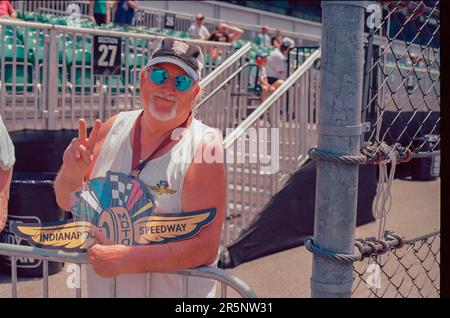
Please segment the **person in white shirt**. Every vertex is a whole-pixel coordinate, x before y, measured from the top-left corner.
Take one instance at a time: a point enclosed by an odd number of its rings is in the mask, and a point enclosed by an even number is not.
[[[12,177],[12,169],[15,162],[14,146],[0,115],[0,232],[2,231],[6,223],[8,213],[7,209],[8,207],[9,193],[10,185]]]
[[[295,42],[291,39],[287,37],[282,39],[280,47],[273,50],[269,55],[266,69],[267,73],[268,81],[271,85],[280,80],[284,80],[286,75],[287,61],[287,56],[291,48],[295,46]]]
[[[188,33],[191,38],[196,39],[206,40],[210,37],[210,33],[203,23],[204,23],[204,18],[203,14],[200,13],[196,15],[196,23],[192,24],[188,29]]]
[[[267,97],[269,95],[279,87],[283,82],[281,79],[270,85],[267,78],[266,66],[267,62],[267,54],[264,52],[258,52],[256,57],[256,61],[257,67],[253,67],[249,74],[249,90],[256,90],[261,89],[261,101],[264,101]]]

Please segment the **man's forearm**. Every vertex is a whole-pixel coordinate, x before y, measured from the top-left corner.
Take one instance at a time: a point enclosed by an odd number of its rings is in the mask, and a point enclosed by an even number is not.
[[[72,173],[69,171],[67,171],[63,165],[57,176],[55,180],[55,184],[54,186],[57,204],[63,209],[67,211],[70,210],[70,206],[71,194],[80,187],[83,183],[83,175],[81,174]]]
[[[210,264],[214,261],[217,253],[217,248],[209,242],[205,244],[199,237],[195,237],[188,240],[159,245],[145,246],[133,246],[129,248],[128,253],[123,257],[126,257],[125,263],[125,267],[128,273],[161,272],[175,272],[179,270],[193,268]]]

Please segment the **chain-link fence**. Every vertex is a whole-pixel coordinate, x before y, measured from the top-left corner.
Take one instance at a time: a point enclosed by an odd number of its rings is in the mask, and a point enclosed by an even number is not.
[[[352,297],[375,298],[409,298],[413,297],[418,298],[432,298],[439,297],[440,285],[440,231],[434,231],[425,235],[407,240],[402,240],[389,249],[385,254],[381,255],[374,253],[368,256],[368,260],[354,263],[355,280],[353,286]],[[369,245],[376,248],[376,241],[369,239]]]
[[[378,26],[371,29],[369,34],[366,58],[366,71],[364,76],[363,113],[362,121],[371,123],[370,131],[365,136],[366,142],[378,145],[383,142],[389,145],[399,144],[404,147],[413,151],[415,157],[431,156],[438,153],[440,142],[440,57],[439,34],[440,29],[439,8],[439,1],[382,1],[381,21]]]
[[[381,17],[380,23],[368,31],[363,90],[362,122],[370,122],[370,129],[365,135],[363,147],[372,147],[372,151],[380,153],[387,160],[396,149],[400,156],[410,150],[416,161],[428,157],[430,167],[426,174],[439,176],[440,136],[440,14],[439,1],[379,1]],[[354,263],[356,278],[353,287],[353,297],[439,297],[439,265],[440,237],[439,230],[404,242],[404,246],[395,246],[383,255],[371,255],[368,262]],[[383,233],[385,218],[388,210],[375,217],[381,218],[379,237]]]

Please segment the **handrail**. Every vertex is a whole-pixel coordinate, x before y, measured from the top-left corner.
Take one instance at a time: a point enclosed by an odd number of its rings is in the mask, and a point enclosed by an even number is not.
[[[228,135],[224,141],[224,148],[226,149],[229,147],[257,121],[260,116],[264,114],[264,112],[272,106],[274,102],[280,98],[308,69],[312,66],[316,59],[320,58],[321,53],[319,48],[313,53],[309,57],[291,76],[287,78],[285,82],[277,89],[258,107],[235,129]]]
[[[71,253],[58,250],[53,250],[21,245],[0,243],[0,255],[16,257],[24,257],[48,261],[62,262],[82,264],[89,264],[88,260],[85,254],[79,253]],[[198,268],[182,270],[170,274],[177,274],[211,279],[215,279],[232,287],[240,296],[250,298],[256,298],[256,295],[246,283],[222,269],[208,266],[203,266]]]
[[[206,97],[197,105],[196,106],[194,110],[194,114],[198,112],[198,111],[205,103],[209,98],[213,96],[221,89],[225,86],[228,85],[229,81],[230,81],[239,74],[242,70],[251,65],[255,65],[256,64],[251,64],[247,62],[246,62],[234,72],[227,78]]]
[[[70,33],[76,33],[92,35],[116,36],[117,37],[139,38],[143,39],[156,40],[154,39],[160,40],[168,37],[180,39],[180,40],[196,44],[209,45],[224,47],[229,47],[233,44],[222,42],[214,42],[195,39],[188,39],[180,38],[173,36],[156,35],[152,35],[141,33],[137,33],[96,29],[80,28],[76,27],[51,24],[37,22],[23,21],[15,19],[4,18],[0,18],[0,25],[6,25],[26,27],[31,27],[49,30],[53,29],[58,31]]]
[[[200,87],[205,87],[209,84],[216,78],[227,68],[232,65],[251,50],[251,43],[248,42],[232,55],[229,57],[203,79],[202,79],[200,83]]]

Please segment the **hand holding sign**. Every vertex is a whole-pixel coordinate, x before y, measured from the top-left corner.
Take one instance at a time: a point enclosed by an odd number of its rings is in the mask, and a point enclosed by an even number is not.
[[[88,138],[85,119],[79,119],[79,131],[78,138],[74,138],[65,151],[63,157],[63,163],[68,170],[69,171],[74,174],[84,175],[85,172],[89,166],[92,162],[93,158],[93,152],[95,144],[97,140],[98,135],[101,125],[101,121],[98,119],[95,121],[94,126]]]
[[[87,251],[86,255],[90,264],[98,275],[105,278],[114,277],[127,272],[129,270],[128,266],[125,262],[126,256],[129,251],[129,246],[115,244],[100,232],[96,229],[94,232],[97,244],[95,244]]]

